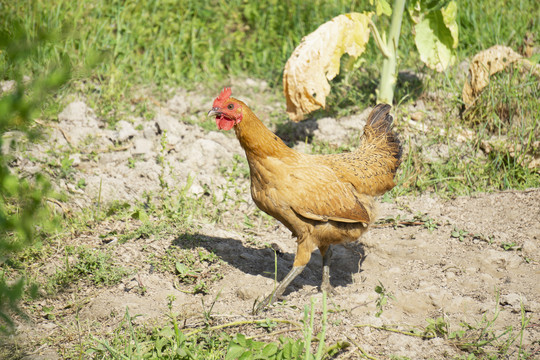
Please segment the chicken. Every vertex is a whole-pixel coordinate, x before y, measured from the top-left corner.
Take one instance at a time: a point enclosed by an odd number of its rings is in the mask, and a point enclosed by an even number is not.
[[[321,291],[332,291],[329,273],[331,245],[356,241],[368,228],[375,218],[375,196],[383,194],[394,187],[394,177],[400,162],[402,150],[397,136],[392,130],[393,117],[389,114],[391,105],[379,104],[373,109],[364,128],[361,145],[354,152],[325,155],[311,155],[300,153],[290,148],[277,136],[268,130],[244,102],[231,97],[231,88],[225,88],[215,100],[208,116],[214,116],[218,129],[227,130],[234,128],[237,137],[246,155],[250,170],[251,194],[256,205],[263,211],[275,218],[288,228],[297,239],[297,250],[292,268],[271,294],[255,307],[256,314],[283,294],[287,287],[303,270],[310,259],[313,251],[318,247],[323,259]]]

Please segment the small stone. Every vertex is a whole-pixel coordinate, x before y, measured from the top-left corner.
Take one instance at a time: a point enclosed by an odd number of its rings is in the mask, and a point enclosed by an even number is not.
[[[130,139],[134,137],[138,134],[136,130],[134,128],[132,124],[124,120],[122,120],[117,123],[116,141],[120,142],[120,143]]]
[[[424,117],[424,112],[419,111],[413,112],[415,113],[410,114],[410,118],[415,121],[422,121]]]
[[[239,298],[243,300],[246,300],[253,299],[253,293],[250,289],[246,287],[238,288],[236,293]]]
[[[320,140],[325,141],[336,141],[347,138],[348,132],[338,123],[336,119],[327,117],[327,118],[318,119],[317,124],[318,128],[314,131],[314,135]]]
[[[173,98],[168,101],[168,109],[173,112],[180,115],[183,115],[189,112],[189,105],[188,100],[185,94],[183,93],[178,93],[180,94],[176,94]]]
[[[152,152],[153,148],[153,142],[147,139],[143,138],[136,138],[134,142],[134,147],[132,153],[134,155],[139,155],[148,154]]]
[[[195,182],[189,187],[188,192],[188,193],[192,195],[199,196],[203,195],[205,191],[203,187],[199,184]]]
[[[86,105],[83,101],[74,101],[66,106],[62,112],[58,114],[58,119],[60,122],[64,121],[76,123],[83,125],[90,125],[88,120],[93,117],[93,110]]]
[[[2,92],[2,93],[7,92],[13,91],[15,89],[16,85],[16,81],[12,80],[8,80],[0,82],[0,88]]]
[[[523,253],[527,256],[533,257],[537,257],[537,255],[539,252],[538,246],[537,246],[536,242],[535,242],[531,240],[526,240],[523,242],[522,249]]]
[[[79,166],[81,162],[81,154],[77,153],[76,153],[69,155],[69,159],[72,160],[72,166],[75,167]]]
[[[172,117],[168,115],[162,113],[158,113],[155,119],[155,123],[157,126],[159,133],[162,133],[166,131],[169,134],[174,133],[175,127],[175,122],[176,120]]]
[[[143,134],[144,138],[151,140],[155,138],[158,132],[158,128],[156,123],[146,123],[143,127]]]
[[[515,293],[509,293],[511,294],[501,295],[499,300],[500,304],[511,309],[512,312],[518,313],[521,311],[521,307],[523,304],[524,309],[527,310],[529,309],[528,305],[527,300],[525,297]]]

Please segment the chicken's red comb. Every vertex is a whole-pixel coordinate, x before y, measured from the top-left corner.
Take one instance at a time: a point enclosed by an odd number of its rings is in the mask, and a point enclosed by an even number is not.
[[[225,101],[229,98],[232,93],[232,91],[230,87],[225,87],[219,95],[215,100],[214,103],[221,103]]]

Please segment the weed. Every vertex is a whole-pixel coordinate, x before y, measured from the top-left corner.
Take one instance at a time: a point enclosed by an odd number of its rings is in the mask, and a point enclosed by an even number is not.
[[[113,261],[111,254],[97,250],[93,250],[82,246],[75,248],[67,246],[65,250],[65,265],[63,269],[57,270],[55,274],[49,279],[47,285],[47,290],[52,293],[56,292],[83,279],[91,283],[95,286],[110,286],[119,283],[130,271],[122,267],[116,266]],[[71,256],[75,259],[70,260]]]
[[[167,131],[164,130],[161,136],[160,143],[160,150],[156,159],[156,163],[160,165],[160,172],[158,178],[159,178],[160,192],[161,201],[165,201],[167,195],[170,195],[169,190],[169,186],[165,179],[166,174],[167,170],[167,166],[170,170],[170,164],[165,162],[166,155],[168,151]]]
[[[278,324],[276,322],[269,319],[264,320],[266,321],[257,325],[265,329],[269,332],[270,332],[275,328],[276,328]]]
[[[390,299],[395,300],[395,297],[385,288],[383,284],[379,281],[379,286],[378,284],[375,288],[375,292],[379,295],[376,301],[376,305],[377,311],[375,315],[376,317],[380,317],[384,310],[384,307],[387,303],[389,298]]]
[[[132,157],[130,158],[128,158],[128,168],[132,169],[135,168],[136,162],[136,158]]]
[[[170,322],[164,326],[151,329],[136,328],[133,322],[134,318],[129,313],[129,309],[127,308],[122,322],[114,332],[113,336],[109,340],[93,339],[94,345],[88,348],[85,353],[95,359],[127,359],[141,359],[145,358],[154,359],[203,359],[222,359],[228,343],[220,337],[212,336],[188,339],[180,329],[174,314],[169,314]]]
[[[391,216],[378,220],[376,226],[380,226],[384,224],[390,224],[395,228],[409,226],[422,226],[427,229],[431,232],[436,229],[440,226],[440,222],[432,218],[427,214],[422,213],[418,213],[411,218],[403,217],[401,215]]]
[[[518,351],[520,358],[529,358],[525,354],[522,348],[522,342],[523,334],[530,319],[525,317],[525,313],[522,306],[521,319],[521,326],[517,334],[511,326],[507,326],[503,331],[497,331],[492,328],[499,315],[499,299],[497,293],[497,304],[492,317],[483,316],[481,321],[474,325],[469,324],[465,322],[461,323],[462,330],[457,331],[450,334],[449,338],[454,340],[457,346],[464,351],[476,356],[484,356],[492,359],[495,353],[501,356],[509,355],[510,349],[512,345],[516,345],[515,342],[519,337]]]
[[[465,237],[469,235],[469,232],[465,230],[459,229],[455,227],[451,233],[451,237],[453,238],[457,238],[460,242],[463,242],[465,238]]]
[[[422,334],[429,338],[434,337],[446,337],[449,333],[449,323],[442,317],[438,317],[437,319],[433,319],[429,318],[425,320],[429,323]]]
[[[347,347],[348,343],[337,343],[327,348],[325,342],[326,331],[328,323],[327,318],[326,293],[323,291],[322,317],[321,332],[315,337],[318,342],[317,352],[314,355],[311,351],[311,344],[314,339],[313,335],[315,307],[314,298],[311,298],[311,302],[310,306],[306,305],[304,310],[303,329],[303,339],[294,340],[289,338],[279,337],[279,344],[259,342],[248,338],[242,334],[237,334],[230,342],[225,359],[294,359],[319,360],[329,356],[334,356],[341,350]],[[259,326],[267,327],[270,320],[267,319],[258,323]],[[270,322],[274,328],[274,322]]]
[[[210,324],[213,319],[212,315],[212,311],[221,293],[221,289],[216,295],[209,308],[207,309],[204,303],[204,298],[201,298],[201,301],[203,309],[203,314],[205,322],[207,326]]]
[[[365,325],[356,325],[356,327],[367,327],[375,329],[399,334],[427,339],[438,337],[446,339],[459,349],[468,353],[458,358],[465,360],[488,359],[502,359],[513,358],[514,354],[519,359],[532,359],[534,354],[527,352],[523,346],[523,338],[532,317],[527,317],[524,307],[521,305],[521,310],[520,325],[519,329],[515,329],[511,326],[506,326],[504,330],[496,330],[494,325],[499,315],[499,295],[497,292],[496,297],[496,307],[492,316],[483,315],[482,319],[473,325],[464,322],[460,323],[461,329],[451,331],[449,322],[443,317],[439,317],[436,319],[426,318],[428,325],[421,331],[414,329],[410,331],[405,331],[387,325],[383,326]],[[366,357],[368,357],[362,349],[355,343]]]
[[[438,228],[440,225],[440,223],[426,214],[419,214],[415,215],[414,220],[423,222],[424,224],[423,226],[431,232]]]
[[[74,170],[72,166],[74,161],[74,160],[69,157],[69,155],[66,155],[61,159],[60,164],[60,172],[59,177],[65,179],[72,179],[73,177]]]
[[[100,182],[99,189],[96,201],[96,205],[93,212],[93,217],[94,221],[98,221],[101,217],[101,205],[102,185],[102,180],[100,177]]]
[[[435,320],[428,319],[429,325],[425,328],[425,333],[430,332],[437,336],[445,337],[452,341],[458,348],[470,354],[463,358],[470,359],[476,359],[477,357],[489,359],[510,358],[511,355],[516,354],[519,359],[532,359],[532,356],[523,349],[523,336],[532,317],[527,317],[522,305],[521,310],[520,325],[519,329],[515,329],[511,326],[506,326],[504,330],[500,331],[495,330],[494,325],[498,318],[500,312],[499,307],[499,292],[496,295],[496,307],[491,318],[484,314],[481,320],[473,325],[463,321],[460,325],[461,329],[453,331],[449,331],[449,324],[441,318]]]
[[[355,148],[353,146],[341,145],[337,146],[332,144],[328,142],[320,141],[316,141],[312,143],[312,147],[311,150],[313,154],[334,154],[346,152],[349,152]]]
[[[510,251],[521,250],[521,248],[517,243],[513,242],[503,242],[501,245],[502,248],[506,251]]]
[[[79,189],[83,189],[83,191],[86,187],[87,186],[86,181],[84,178],[80,178],[82,179],[79,179],[76,185],[76,187]]]
[[[161,272],[168,272],[177,275],[181,284],[190,288],[192,293],[198,293],[207,294],[209,289],[208,286],[223,277],[221,270],[222,263],[215,254],[203,248],[197,247],[190,249],[186,249],[176,246],[172,246],[166,250],[165,255],[157,256],[151,253],[147,261],[151,264],[154,269]]]

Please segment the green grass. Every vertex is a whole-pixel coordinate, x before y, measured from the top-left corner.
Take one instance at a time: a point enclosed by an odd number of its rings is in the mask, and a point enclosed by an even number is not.
[[[81,246],[74,248],[66,245],[65,252],[66,250],[64,267],[56,270],[55,274],[49,278],[46,287],[50,293],[55,293],[62,289],[72,286],[83,279],[90,284],[97,286],[111,286],[117,284],[126,276],[131,273],[128,269],[115,265],[114,260],[111,254],[105,251],[91,249]],[[70,261],[70,257],[74,258],[74,261]]]
[[[104,114],[113,113],[116,103],[131,97],[130,91],[133,85],[166,85],[194,87],[197,82],[215,81],[222,82],[230,76],[242,74],[265,79],[274,86],[280,83],[281,73],[284,63],[302,37],[333,16],[346,12],[359,9],[358,1],[340,1],[333,2],[319,1],[307,2],[295,0],[287,3],[273,0],[258,2],[248,2],[237,0],[222,2],[201,2],[192,0],[164,1],[151,0],[138,2],[104,1],[83,0],[79,2],[37,0],[20,3],[3,2],[3,11],[7,27],[18,20],[24,29],[34,36],[38,36],[41,28],[54,30],[60,40],[54,45],[45,47],[40,51],[38,60],[25,64],[28,72],[39,73],[44,65],[67,56],[76,69],[74,73],[76,79],[84,80],[88,91],[104,107],[98,110]],[[102,60],[89,79],[85,64],[97,58]],[[2,77],[9,78],[12,69],[6,69]]]
[[[128,358],[139,359],[159,359],[163,358],[194,359],[244,359],[249,360],[254,359],[281,360],[306,359],[320,360],[327,357],[331,358],[350,345],[345,342],[340,342],[327,346],[325,342],[325,335],[328,324],[327,317],[326,295],[323,296],[321,327],[319,334],[314,333],[316,325],[314,322],[316,306],[313,297],[310,306],[305,306],[302,324],[287,320],[281,319],[246,320],[212,326],[191,331],[179,330],[178,315],[170,312],[168,324],[155,328],[134,327],[133,318],[127,309],[122,322],[113,333],[106,339],[102,337],[95,338],[84,353],[95,359],[124,359]],[[226,332],[239,326],[252,326],[266,330],[267,334],[275,330],[277,335],[281,330],[277,329],[280,324],[294,326],[289,331],[302,331],[300,338],[280,336],[278,342],[265,342],[237,333],[232,335]],[[170,310],[175,299],[170,298],[169,303]],[[312,346],[315,341],[317,344],[315,353]],[[209,320],[213,320],[209,313]]]
[[[149,0],[136,2],[43,0],[14,1],[0,0],[3,19],[0,30],[16,34],[16,22],[34,38],[45,36],[53,40],[40,45],[32,56],[15,65],[0,51],[0,76],[2,80],[15,79],[20,73],[37,79],[56,63],[69,63],[73,79],[56,97],[48,99],[40,110],[39,117],[54,121],[71,95],[80,96],[113,128],[115,122],[127,114],[152,119],[156,112],[151,99],[166,100],[170,90],[179,87],[194,89],[201,85],[209,92],[230,83],[232,77],[250,77],[268,81],[272,98],[281,92],[281,76],[285,62],[303,37],[337,14],[368,9],[369,1],[243,1]],[[496,75],[468,116],[460,117],[461,93],[464,77],[457,65],[444,74],[436,74],[419,63],[411,37],[404,36],[400,44],[400,69],[428,76],[423,80],[401,77],[396,90],[396,128],[403,135],[404,157],[391,197],[431,192],[446,196],[466,195],[477,192],[540,187],[539,169],[529,169],[528,165],[538,152],[540,102],[538,79],[513,69]],[[217,223],[242,202],[237,179],[245,180],[249,174],[246,159],[242,156],[234,158],[232,166],[225,166],[219,170],[227,180],[222,200],[189,194],[190,183],[179,189],[162,188],[159,202],[151,200],[155,194],[151,194],[140,204],[115,203],[106,208],[98,204],[82,214],[70,214],[64,222],[67,231],[51,239],[47,232],[37,243],[2,263],[0,272],[10,280],[19,274],[32,273],[34,263],[42,264],[59,247],[65,247],[64,264],[41,286],[55,294],[83,279],[93,286],[112,286],[122,280],[130,271],[116,265],[110,251],[66,246],[70,234],[79,234],[106,220],[130,221],[137,224],[123,232],[102,234],[102,240],[118,237],[119,243],[159,237],[171,237],[193,233],[199,221]],[[235,343],[244,350],[263,351],[268,344],[236,336],[208,331],[191,336],[183,335],[173,315],[165,326],[135,327],[128,312],[123,322],[108,338],[95,339],[87,353],[96,359],[191,354],[200,358],[223,358]],[[528,34],[540,34],[536,0],[463,1],[459,0],[460,41],[457,50],[458,63],[495,44],[503,44],[519,50]],[[334,80],[328,108],[314,113],[313,117],[350,115],[374,104],[381,58],[371,40],[359,71],[341,74]],[[206,293],[208,284],[219,278],[219,263],[211,252],[194,244],[188,249],[172,246],[162,255],[150,256],[147,261],[158,270],[175,274],[183,287],[191,292]],[[443,114],[442,118],[427,122],[430,128],[424,133],[406,128],[407,106],[421,100],[427,104],[427,110]],[[69,152],[49,154],[48,175],[70,181],[74,176]],[[304,345],[311,335],[306,315],[304,336],[274,343],[275,354],[289,347],[291,353],[305,354]],[[322,142],[312,142],[312,153],[332,153],[355,148],[359,138],[352,138],[350,143],[337,146]],[[490,319],[483,323],[467,326],[458,340],[468,339],[470,334],[492,334]],[[494,353],[479,336],[476,343],[469,340],[466,351],[476,357]],[[238,221],[236,226],[253,227],[262,214],[256,210]],[[273,109],[271,122],[287,132],[287,120],[280,109]],[[441,144],[448,148],[448,154],[432,160],[428,150]],[[435,319],[427,326],[440,335],[445,327]],[[196,122],[207,131],[216,129],[212,119]],[[471,137],[457,141],[464,129],[473,131]],[[517,339],[515,330],[498,349]],[[410,32],[410,24],[404,22],[403,34]],[[178,240],[197,242],[188,235]],[[468,235],[456,229],[458,238]],[[27,43],[21,40],[20,46],[23,51]],[[137,159],[129,159],[133,167]]]
[[[64,92],[82,92],[92,107],[112,125],[125,114],[132,113],[129,102],[136,103],[135,113],[151,118],[153,111],[148,96],[160,99],[165,95],[164,86],[194,88],[200,83],[226,85],[232,76],[247,76],[266,80],[277,94],[281,89],[281,75],[285,62],[303,37],[324,22],[341,13],[370,9],[368,2],[284,1],[269,0],[254,2],[237,0],[225,2],[202,2],[190,0],[132,2],[83,0],[78,2],[37,0],[22,3],[3,2],[3,11],[7,32],[14,32],[10,24],[18,22],[32,37],[39,37],[42,29],[54,30],[52,37],[58,40],[40,47],[35,57],[22,63],[29,76],[39,75],[49,64],[68,59],[72,66],[74,79]],[[429,133],[432,141],[443,141],[456,148],[450,158],[438,163],[426,164],[415,144],[405,143],[411,153],[402,166],[400,194],[433,191],[447,195],[516,188],[521,189],[539,185],[538,173],[527,168],[531,156],[531,140],[539,138],[538,112],[538,79],[518,81],[515,75],[497,76],[500,91],[495,84],[485,91],[481,104],[474,110],[474,121],[466,120],[478,136],[463,146],[456,146],[452,137],[440,138]],[[531,0],[499,1],[494,3],[458,1],[458,19],[460,38],[457,54],[458,62],[496,44],[502,44],[520,50],[529,34],[540,34],[540,21],[535,16],[536,2]],[[429,92],[442,91],[448,94],[439,105],[440,111],[446,112],[461,106],[460,94],[464,76],[454,66],[445,74],[435,74],[420,63],[411,37],[403,36],[400,46],[400,69],[429,74],[428,79],[421,81],[402,77],[397,85],[395,101],[404,105],[425,97]],[[328,102],[328,109],[317,112],[313,116],[340,116],[358,112],[374,102],[381,56],[371,40],[359,71],[340,74],[335,80]],[[485,159],[479,159],[481,142],[494,130],[506,132],[505,118],[516,118],[520,126],[511,126],[511,136],[502,149],[496,149]],[[59,110],[57,102],[51,101],[44,107],[44,113],[54,119]],[[16,69],[3,66],[7,63],[0,53],[1,76],[8,80]],[[60,176],[70,177],[64,162],[59,161],[55,166]],[[454,117],[446,120],[445,128],[453,128],[459,120]],[[200,124],[207,130],[214,128],[213,122],[207,119]],[[410,33],[410,23],[404,21],[402,34]],[[533,116],[535,123],[520,121],[528,115]],[[530,147],[516,150],[524,142]],[[99,64],[93,70],[89,70],[96,60]],[[381,28],[385,27],[387,19],[382,18]]]
[[[87,344],[84,354],[94,359],[185,359],[222,359],[226,352],[228,343],[225,337],[204,334],[200,336],[187,338],[180,329],[175,314],[170,314],[170,322],[163,326],[151,328],[137,327],[132,323],[134,319],[126,308],[126,312],[122,322],[107,339],[100,337],[93,339],[92,343]]]
[[[220,259],[212,252],[200,246],[201,240],[189,234],[184,234],[175,241],[174,245],[168,248],[163,255],[149,254],[147,261],[153,268],[160,272],[168,272],[176,275],[182,292],[197,294],[198,293],[207,294],[210,285],[223,277]]]
[[[95,92],[108,106],[127,97],[133,85],[171,85],[194,86],[198,82],[213,80],[221,83],[231,75],[245,75],[266,80],[272,87],[281,86],[281,72],[286,61],[303,36],[338,14],[369,9],[368,1],[283,1],[269,0],[254,2],[235,0],[224,2],[201,2],[193,0],[163,1],[151,0],[136,2],[82,0],[78,2],[34,0],[17,3],[2,1],[3,14],[6,20],[3,26],[12,31],[11,23],[18,22],[33,36],[38,36],[43,28],[53,30],[59,39],[55,44],[41,48],[37,58],[24,65],[30,74],[39,74],[45,66],[66,56],[74,66],[76,79],[84,79],[89,92]],[[540,33],[540,21],[533,16],[537,4],[533,1],[499,1],[494,3],[459,1],[458,21],[460,28],[459,54],[462,59],[495,44],[503,44],[518,48],[522,45],[526,33]],[[414,45],[411,38],[404,36],[400,45],[402,68],[414,67],[418,59],[413,50]],[[380,64],[380,58],[371,41],[366,56],[367,70],[372,70],[371,63]],[[98,57],[102,60],[95,71],[90,74],[84,65]],[[2,77],[9,78],[13,69],[4,69]],[[378,74],[370,74],[368,82],[378,78]],[[407,34],[409,24],[405,21],[403,32]]]
[[[532,316],[527,315],[522,305],[519,317],[519,326],[505,325],[503,329],[497,329],[495,325],[501,312],[499,302],[499,295],[497,291],[495,308],[492,313],[488,312],[484,313],[481,318],[473,323],[462,321],[457,328],[444,316],[436,318],[426,318],[427,324],[424,328],[413,328],[409,330],[402,330],[403,325],[391,325],[377,326],[361,324],[356,327],[365,327],[400,334],[404,336],[417,337],[424,339],[442,338],[460,350],[463,354],[451,358],[457,360],[467,360],[486,359],[493,360],[513,358],[527,360],[535,358],[534,349],[526,349],[523,345],[523,338],[527,332]],[[392,359],[402,359],[402,357],[392,356]]]

